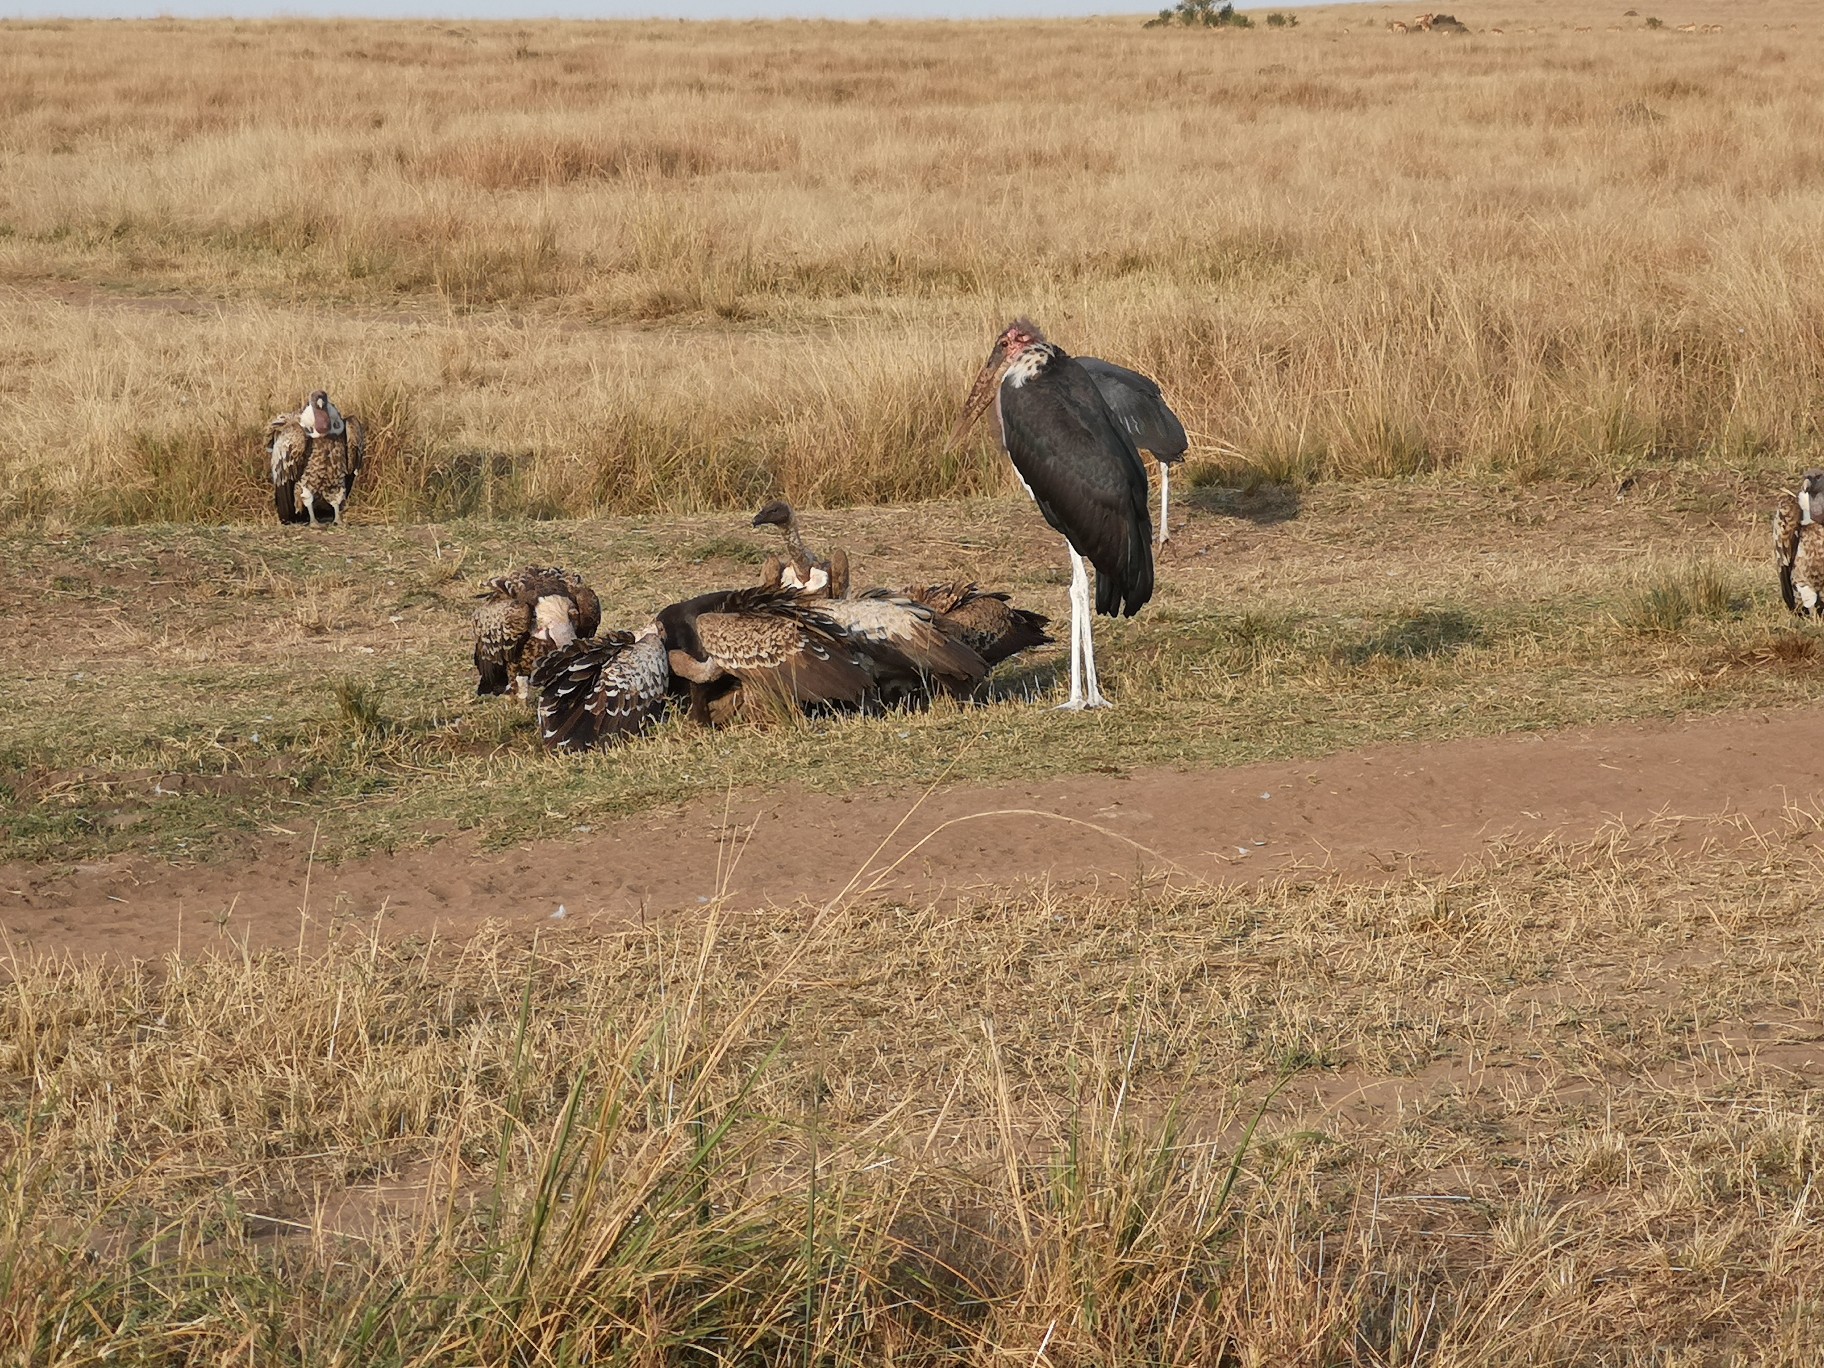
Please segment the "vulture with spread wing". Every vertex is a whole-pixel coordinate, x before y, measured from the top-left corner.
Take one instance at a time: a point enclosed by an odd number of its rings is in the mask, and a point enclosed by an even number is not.
[[[581,638],[593,637],[600,626],[600,599],[578,575],[553,567],[529,566],[513,574],[488,580],[478,598],[483,600],[474,615],[474,661],[478,676],[477,695],[503,694],[514,688],[522,699],[529,698],[529,681],[540,662],[549,654]]]
[[[351,496],[365,457],[365,434],[359,420],[341,413],[324,390],[314,392],[299,413],[277,415],[269,421],[267,447],[276,510],[281,524],[340,522],[343,510]]]

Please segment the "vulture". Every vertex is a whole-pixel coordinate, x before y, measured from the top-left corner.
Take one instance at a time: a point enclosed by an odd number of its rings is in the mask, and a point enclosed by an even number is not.
[[[991,403],[998,413],[1001,441],[1022,483],[1048,523],[1065,538],[1072,568],[1071,686],[1064,710],[1109,707],[1099,688],[1095,667],[1088,566],[1096,568],[1094,611],[1103,615],[1135,615],[1153,595],[1154,575],[1148,481],[1132,436],[1122,427],[1087,370],[1023,318],[1002,330],[972,387],[950,441],[956,446]]]
[[[764,564],[761,577],[761,586],[792,588],[831,599],[845,598],[849,591],[849,564],[846,552],[839,548],[832,551],[827,559],[813,556],[805,546],[794,510],[784,500],[775,500],[765,505],[754,517],[752,526],[774,525],[779,528],[786,547],[786,557],[770,556]]]
[[[982,657],[940,627],[932,610],[881,590],[850,600],[822,600],[795,589],[765,586],[712,592],[665,607],[640,631],[609,633],[594,641],[578,641],[548,655],[533,673],[541,739],[555,751],[581,751],[630,737],[662,716],[671,701],[682,701],[692,720],[711,726],[780,709],[794,712],[902,701],[932,687],[966,692],[988,672]]]
[[[277,515],[283,524],[332,522],[339,525],[363,463],[365,436],[359,420],[342,415],[324,390],[315,391],[298,414],[278,414],[269,421],[267,447]]]
[[[1149,452],[1158,464],[1161,479],[1158,541],[1161,546],[1169,539],[1169,486],[1171,466],[1183,461],[1189,445],[1183,424],[1167,403],[1158,384],[1148,376],[1094,357],[1077,357],[1077,361],[1090,376],[1115,420],[1129,435],[1137,449]]]
[[[1773,517],[1774,540],[1783,600],[1789,610],[1802,616],[1824,617],[1824,523],[1818,516],[1824,513],[1824,470],[1813,470],[1804,474],[1798,493],[1782,493],[1777,500]]]
[[[903,597],[933,610],[941,627],[974,650],[991,670],[1013,655],[1053,641],[1045,630],[1050,619],[1042,615],[1012,606],[1007,593],[983,591],[972,582],[957,581],[905,588]]]
[[[474,615],[474,661],[478,676],[477,695],[499,695],[515,687],[522,700],[530,697],[529,681],[541,659],[580,638],[594,637],[600,625],[600,599],[578,575],[555,567],[529,566],[515,573],[488,580],[478,598],[482,601]]]

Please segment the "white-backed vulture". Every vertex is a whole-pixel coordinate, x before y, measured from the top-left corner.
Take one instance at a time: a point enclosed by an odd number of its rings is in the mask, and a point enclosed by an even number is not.
[[[770,555],[762,567],[761,587],[799,589],[809,594],[835,599],[847,597],[850,586],[850,567],[846,551],[836,547],[826,559],[815,555],[805,546],[795,512],[786,501],[775,500],[765,505],[754,517],[752,526],[774,525],[779,528],[786,545],[786,556]]]
[[[1824,470],[1811,470],[1803,476],[1798,493],[1782,493],[1777,500],[1773,516],[1774,541],[1783,601],[1789,610],[1802,616],[1824,617]]]
[[[1008,593],[983,591],[973,582],[956,581],[905,588],[904,597],[934,611],[940,626],[974,650],[991,670],[1014,655],[1054,641],[1045,630],[1049,621],[1046,616],[1012,606]]]
[[[358,419],[341,414],[324,390],[314,391],[300,412],[276,415],[269,421],[267,447],[277,515],[281,523],[318,525],[325,520],[339,525],[365,459],[365,433]]]
[[[515,687],[521,699],[529,698],[529,679],[544,656],[581,638],[594,637],[600,625],[600,599],[578,575],[555,567],[528,566],[516,573],[488,580],[478,598],[483,601],[474,614],[474,661],[478,676],[477,695],[503,694]]]

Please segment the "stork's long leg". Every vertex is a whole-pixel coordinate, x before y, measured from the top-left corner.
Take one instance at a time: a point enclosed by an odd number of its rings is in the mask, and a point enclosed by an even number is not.
[[[1087,588],[1087,575],[1083,560],[1067,542],[1067,551],[1072,561],[1072,579],[1069,591],[1071,614],[1070,645],[1070,667],[1071,683],[1069,699],[1060,708],[1074,710],[1083,707],[1083,686],[1081,636],[1084,624],[1082,611],[1083,595],[1079,592]]]
[[[1164,462],[1158,462],[1161,480],[1160,497],[1160,525],[1159,544],[1163,545],[1169,538],[1169,497],[1170,465]]]
[[[1069,699],[1059,707],[1067,711],[1112,706],[1100,693],[1094,667],[1092,631],[1093,614],[1087,566],[1082,556],[1070,547],[1073,574],[1070,590],[1071,610],[1071,691]]]

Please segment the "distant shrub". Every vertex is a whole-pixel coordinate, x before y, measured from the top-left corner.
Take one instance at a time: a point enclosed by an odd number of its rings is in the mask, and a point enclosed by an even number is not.
[[[1296,27],[1299,21],[1296,15],[1276,11],[1266,14],[1266,22],[1269,27],[1277,28],[1286,27]]]
[[[1252,28],[1252,20],[1236,11],[1232,0],[1227,0],[1218,7],[1210,0],[1178,0],[1176,7],[1161,10],[1157,17],[1147,22],[1147,27],[1179,25],[1186,26]]]
[[[1664,21],[1657,17],[1648,17],[1645,21],[1645,26],[1649,29],[1660,29],[1664,27]]]

